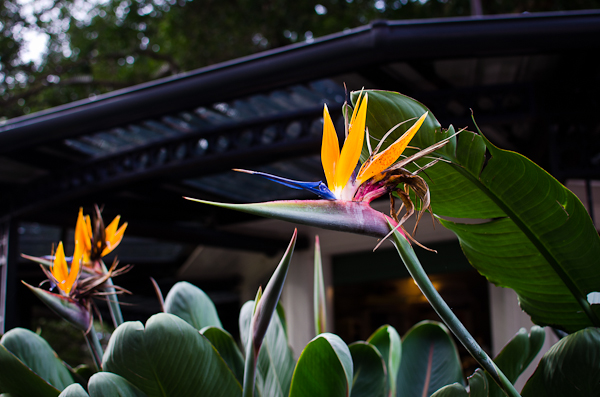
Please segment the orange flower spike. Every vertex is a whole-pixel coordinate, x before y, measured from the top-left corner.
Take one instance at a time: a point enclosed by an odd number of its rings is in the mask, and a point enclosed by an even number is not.
[[[55,279],[59,288],[68,295],[70,292],[78,276],[80,267],[81,255],[81,248],[76,248],[76,252],[74,256],[70,272],[68,270],[62,242],[59,242],[51,270],[51,272]]]
[[[63,289],[62,284],[66,278],[68,274],[67,264],[66,261],[62,242],[59,242],[55,255],[53,263],[52,262],[51,272],[54,277],[59,284],[59,288]]]
[[[105,229],[106,241],[106,246],[102,252],[102,256],[106,255],[113,251],[120,243],[124,234],[126,228],[128,224],[127,222],[122,225],[117,229],[120,220],[120,216],[118,214],[113,220]]]
[[[342,148],[339,160],[335,168],[335,182],[332,190],[336,196],[340,197],[341,191],[347,184],[359,160],[364,140],[366,120],[368,96],[365,93],[364,98],[359,97],[351,119],[348,136]]]
[[[78,278],[83,257],[85,248],[82,244],[75,242],[75,249],[72,260],[69,274],[65,281],[65,286],[68,286],[68,291],[64,291],[68,294],[72,288]]]
[[[389,167],[400,157],[414,136],[418,131],[427,117],[428,111],[416,121],[414,125],[410,128],[399,138],[383,152],[376,154],[373,158],[368,160],[361,166],[356,179],[356,183],[359,185],[370,178],[385,171]]]
[[[328,111],[327,105],[325,105],[323,112],[324,123],[321,156],[322,165],[329,188],[333,191],[335,180],[335,168],[340,156],[339,142],[332,119]]]
[[[84,263],[88,263],[90,260],[92,232],[91,231],[91,222],[89,216],[83,216],[83,208],[80,208],[78,217],[75,229],[75,241],[76,247],[79,246],[82,251],[82,258]]]

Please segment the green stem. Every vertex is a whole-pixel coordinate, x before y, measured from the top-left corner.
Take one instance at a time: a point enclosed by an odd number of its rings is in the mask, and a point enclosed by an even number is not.
[[[114,285],[110,277],[105,283],[105,291],[108,292],[107,299],[109,310],[114,327],[116,328],[124,322],[119,302]],[[109,272],[102,260],[100,260],[101,268],[104,273]]]
[[[94,363],[98,372],[101,370],[102,359],[103,355],[103,350],[99,341],[97,335],[96,331],[93,326],[88,332],[83,331],[83,333],[91,353]]]
[[[248,342],[246,348],[246,360],[244,368],[244,388],[243,397],[254,397],[254,383],[256,379],[256,358],[254,355],[254,345],[252,342],[252,335],[248,333]]]
[[[325,293],[323,272],[322,265],[322,260],[320,248],[319,238],[317,235],[315,238],[314,265],[313,294],[314,320],[316,336],[326,332],[326,297]]]
[[[520,395],[511,383],[485,352],[477,343],[436,290],[425,272],[409,242],[402,236],[398,232],[394,232],[393,239],[397,250],[408,271],[420,289],[436,312],[457,338],[464,346],[471,355],[509,397],[520,397]]]

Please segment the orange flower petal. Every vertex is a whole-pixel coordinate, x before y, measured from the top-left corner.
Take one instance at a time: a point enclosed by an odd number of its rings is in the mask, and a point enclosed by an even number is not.
[[[353,113],[352,120],[349,129],[349,133],[341,152],[339,161],[335,169],[335,185],[333,189],[334,194],[338,195],[337,189],[342,189],[347,184],[349,179],[357,165],[359,160],[364,140],[368,97],[366,93],[362,101],[359,100]]]
[[[428,115],[428,111],[416,121],[414,125],[410,128],[398,139],[384,151],[374,156],[372,160],[365,162],[359,171],[357,178],[357,183],[360,184],[372,177],[382,172],[394,163],[399,158],[406,148],[409,143],[422,125]]]
[[[361,103],[363,94],[363,90],[361,90],[360,94],[359,92],[359,97],[357,101],[357,104],[353,111],[353,113],[350,121],[350,125],[353,124],[357,115],[359,106]],[[366,93],[365,96],[366,98]]]
[[[65,281],[68,276],[68,271],[62,242],[60,241],[56,251],[54,260],[51,268],[51,272],[57,282],[60,289],[68,293],[66,286]],[[70,286],[68,289],[70,290]]]
[[[128,223],[126,222],[115,232],[109,235],[107,227],[106,232],[107,239],[106,243],[107,245],[103,251],[101,256],[104,256],[111,252],[119,245],[121,241]],[[116,224],[114,220],[111,224],[111,226],[114,222],[116,226]],[[117,220],[117,218],[114,219]]]
[[[64,291],[69,294],[79,275],[84,249],[83,244],[76,242],[72,261],[70,270],[68,275],[65,281],[65,287]]]
[[[120,221],[120,215],[117,215],[109,225],[105,228],[105,232],[107,240],[110,240],[111,238],[115,233],[117,229],[119,221]]]
[[[86,221],[86,217],[84,217],[82,208],[80,208],[78,217],[75,229],[75,243],[79,242],[83,244],[83,248],[89,250],[91,249],[91,233],[88,233],[88,225]],[[89,229],[91,232],[91,227]]]
[[[85,224],[87,232],[87,235],[89,238],[90,243],[85,245],[86,249],[91,249],[91,241],[93,234],[92,230],[91,219],[89,215],[86,215],[85,218]]]
[[[340,155],[339,142],[332,119],[328,111],[327,105],[325,105],[323,112],[324,125],[323,128],[323,135],[321,153],[321,159],[323,168],[327,182],[328,187],[332,190],[335,182],[335,171]]]

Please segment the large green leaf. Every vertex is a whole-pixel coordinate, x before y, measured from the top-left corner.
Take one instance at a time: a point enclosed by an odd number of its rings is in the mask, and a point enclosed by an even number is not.
[[[336,334],[324,333],[317,336],[307,344],[300,356],[293,375],[289,397],[348,397],[351,391],[353,375],[353,364],[351,355],[348,347]]]
[[[0,392],[4,392],[22,396],[57,396],[61,391],[74,382],[68,370],[47,342],[41,337],[32,331],[21,328],[16,328],[7,332],[0,340],[0,382]]]
[[[233,337],[226,331],[218,327],[210,326],[202,329],[200,333],[206,337],[216,349],[219,353],[235,376],[239,383],[243,383],[244,367],[244,358]]]
[[[204,395],[228,397],[241,395],[241,386],[210,342],[193,327],[178,317],[170,314],[160,313],[151,317],[147,322],[145,327],[139,322],[127,322],[118,327],[112,335],[103,358],[103,369],[117,374],[126,379],[150,397],[181,396],[199,396]]]
[[[541,327],[533,326],[529,334],[523,327],[518,332],[496,357],[494,361],[510,382],[514,384],[517,379],[528,366],[538,353],[543,345],[545,337],[545,332]],[[495,384],[488,374],[484,374],[479,368],[469,379],[469,392],[459,383],[441,388],[438,392],[434,393],[433,397],[464,397],[468,396],[473,397],[501,397],[505,396],[504,392]]]
[[[571,397],[596,396],[600,395],[600,328],[588,328],[570,335],[562,339],[551,348],[542,358],[536,370],[525,386],[522,392],[522,397],[535,397],[539,396],[552,397],[562,397],[567,396]]]
[[[278,308],[275,315],[272,317],[260,351],[257,364],[258,374],[256,385],[263,395],[273,397],[288,395],[295,363],[292,351],[289,346],[287,333],[284,325],[286,320],[282,318],[283,311]],[[241,341],[243,346],[246,346],[251,319],[254,306],[254,301],[248,301],[243,306],[240,312],[239,321]]]
[[[219,318],[214,304],[207,294],[199,288],[187,282],[177,282],[171,289],[167,295],[164,306],[165,312],[173,314],[183,319],[198,330],[208,326],[214,326],[223,328]]]
[[[118,375],[108,372],[99,372],[92,376],[89,381],[88,386],[90,397],[148,397],[144,393],[124,378]]]
[[[429,321],[423,321],[410,329],[402,340],[402,356],[397,386],[397,396],[407,397],[414,396],[430,396],[443,386],[457,382],[462,382],[462,371],[457,349],[445,326],[440,323]]]
[[[488,397],[488,391],[492,382],[488,382],[488,377],[483,370],[478,368],[468,379],[469,389],[470,393],[470,397]]]
[[[388,384],[386,367],[383,358],[375,346],[366,342],[356,342],[348,346],[352,357],[354,370],[351,397],[385,397],[388,395],[386,392]]]
[[[439,162],[422,175],[431,189],[432,208],[436,215],[458,218],[479,218],[481,223],[469,224],[440,219],[442,224],[457,234],[466,255],[473,266],[496,285],[512,288],[517,292],[522,307],[537,324],[554,326],[571,332],[593,325],[600,326],[600,305],[588,305],[587,294],[600,290],[600,239],[585,208],[577,197],[536,164],[519,154],[499,149],[479,135],[464,131],[441,150],[434,154],[452,163]],[[369,106],[367,120],[370,134],[376,139],[381,138],[390,128],[407,118],[420,116],[426,108],[414,100],[397,93],[382,91],[369,91]],[[447,137],[451,132],[440,130],[437,122],[432,115],[410,143],[416,147],[424,148]],[[383,147],[404,131],[402,127],[387,140]],[[418,163],[422,165],[429,160],[424,159]],[[486,150],[490,160],[486,162]]]
[[[431,397],[468,397],[471,395],[467,391],[464,386],[459,383],[452,383],[454,384],[447,385],[441,388],[434,393]]]
[[[76,383],[69,386],[63,390],[59,396],[60,397],[90,397],[83,387],[79,384]]]
[[[34,372],[26,365],[17,358],[9,351],[4,346],[0,345],[0,368],[3,368],[0,372],[0,390],[1,396],[25,396],[34,395],[44,397],[55,397],[59,395],[60,391],[48,383]]]
[[[545,332],[541,327],[533,326],[528,334],[525,328],[521,328],[518,332],[496,357],[494,361],[506,376],[510,382],[514,384],[518,378],[529,365],[539,352],[543,345],[545,338]],[[491,379],[489,379],[490,389],[489,396],[498,397],[503,397],[504,393],[500,389]]]
[[[481,369],[477,369],[472,376],[468,378],[469,388],[467,389],[460,383],[454,383],[438,389],[431,397],[489,397],[490,385],[485,374]]]
[[[401,347],[401,339],[395,328],[389,325],[382,326],[371,335],[367,341],[368,342],[376,347],[382,356],[386,366],[386,375],[388,379],[386,390],[388,395],[396,396],[397,379],[400,368],[401,356],[402,352]]]

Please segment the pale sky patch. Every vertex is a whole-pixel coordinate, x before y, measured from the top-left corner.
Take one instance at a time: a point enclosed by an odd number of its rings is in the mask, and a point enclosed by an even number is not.
[[[42,12],[39,16],[40,20],[46,22],[51,21],[55,22],[54,26],[49,29],[54,32],[68,29],[68,22],[57,20],[58,13],[58,9],[50,9],[54,3],[52,0],[18,0],[22,6],[21,15],[28,23],[35,24],[35,18],[34,14]],[[14,33],[22,37],[26,44],[19,56],[24,63],[33,62],[38,65],[41,63],[44,54],[47,50],[49,35],[40,31],[23,27],[19,31]],[[70,11],[75,19],[87,24],[96,14],[94,11],[97,6],[107,3],[108,0],[76,0],[72,3]],[[71,52],[66,46],[68,47],[68,41],[63,44],[63,54],[68,57]]]
[[[39,66],[42,60],[42,56],[47,49],[47,45],[49,38],[47,34],[28,29],[23,32],[23,37],[26,43],[25,49],[20,53],[20,59],[25,63],[32,62]]]

